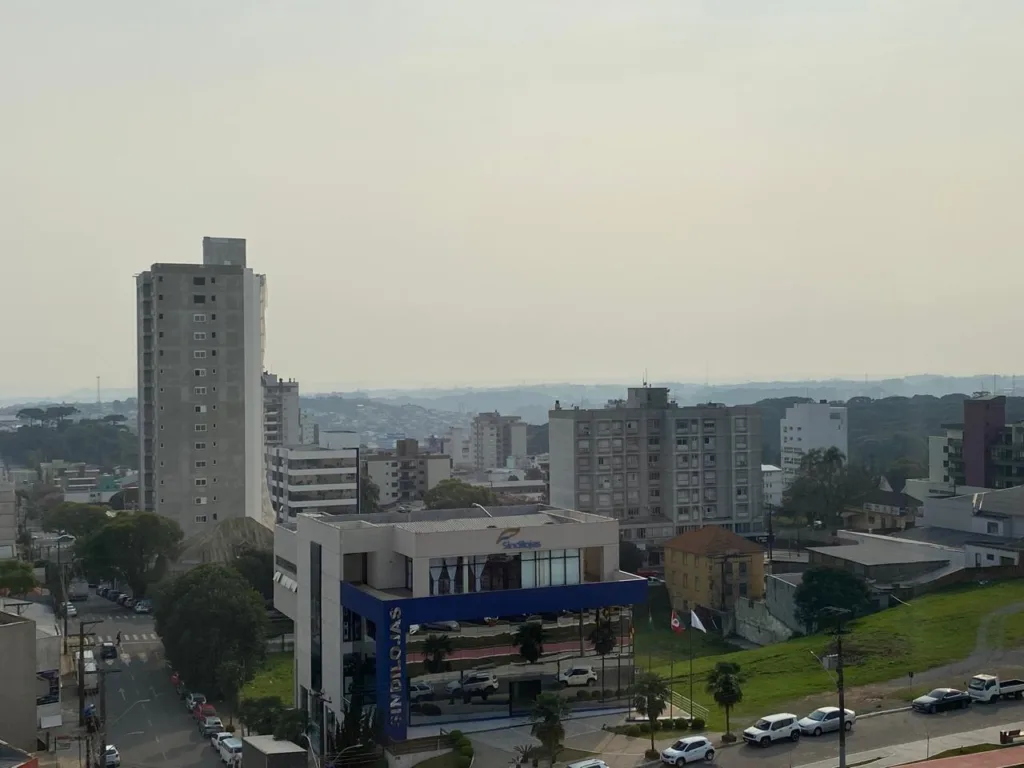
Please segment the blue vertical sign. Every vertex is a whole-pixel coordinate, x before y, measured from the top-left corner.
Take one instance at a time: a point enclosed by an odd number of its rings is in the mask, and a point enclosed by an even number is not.
[[[390,606],[387,615],[386,631],[378,634],[385,646],[383,654],[378,651],[378,669],[383,661],[387,671],[383,677],[378,671],[378,680],[383,678],[386,684],[385,694],[377,699],[383,703],[386,734],[392,739],[400,741],[406,738],[408,719],[408,696],[406,676],[405,639],[401,606]]]

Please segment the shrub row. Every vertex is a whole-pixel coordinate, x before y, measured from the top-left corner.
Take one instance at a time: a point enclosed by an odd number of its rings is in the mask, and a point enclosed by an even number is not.
[[[690,720],[683,718],[677,718],[658,721],[651,723],[646,722],[614,727],[609,729],[616,733],[632,737],[637,737],[651,733],[652,726],[655,731],[664,730],[688,730],[700,731],[705,729],[706,725],[703,719],[697,718]]]

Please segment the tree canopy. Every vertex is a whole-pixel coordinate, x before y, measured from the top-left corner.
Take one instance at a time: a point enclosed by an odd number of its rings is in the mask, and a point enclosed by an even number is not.
[[[428,509],[458,509],[470,507],[474,504],[479,504],[484,506],[496,504],[496,499],[494,495],[487,487],[475,486],[457,479],[447,479],[441,481],[433,488],[425,494],[424,499],[425,504]]]
[[[273,588],[274,556],[272,550],[261,550],[249,547],[241,550],[234,559],[231,564],[246,580],[253,589],[258,592],[265,601],[273,601]]]
[[[805,518],[809,525],[818,520],[833,528],[838,528],[841,522],[841,514],[845,508],[860,504],[877,483],[864,469],[850,465],[841,451],[834,447],[826,450],[814,449],[804,455],[795,479],[785,492],[783,498],[783,511],[792,516]]]
[[[619,545],[619,569],[625,572],[635,574],[643,565],[643,554],[636,545],[629,541],[624,540],[620,540]]]
[[[145,597],[149,586],[160,578],[166,570],[168,560],[176,556],[183,534],[176,521],[148,512],[122,514],[106,523],[94,533],[75,542],[76,555],[82,560],[86,573],[103,578],[117,578],[126,582],[136,598]]]
[[[10,595],[19,596],[24,595],[33,590],[37,584],[31,564],[23,561],[12,559],[0,560],[0,592],[5,592]]]
[[[55,506],[42,512],[40,523],[44,531],[51,532],[65,532],[79,538],[83,538],[96,532],[112,518],[108,516],[108,510],[105,506],[68,502],[61,502]]]
[[[659,674],[649,671],[639,672],[633,687],[634,705],[640,715],[646,717],[654,725],[667,708],[671,694],[669,686],[665,679]],[[655,730],[650,728],[651,750],[655,749],[654,740]]]
[[[726,720],[726,733],[730,733],[730,717],[732,708],[737,704],[741,703],[743,698],[741,673],[739,664],[728,662],[718,662],[708,675],[706,679],[706,690],[724,711]]]
[[[237,570],[224,564],[204,564],[162,583],[155,596],[154,611],[157,631],[161,637],[168,657],[175,667],[192,686],[230,696],[234,691],[221,689],[230,682],[238,689],[255,673],[266,654],[265,639],[268,618],[263,599]]]
[[[125,424],[99,419],[67,420],[66,405],[62,416],[52,409],[23,409],[18,415],[28,422],[15,431],[0,433],[0,457],[15,465],[36,466],[41,462],[59,459],[75,462],[83,462],[109,470],[116,466],[138,467],[138,438],[128,430]],[[42,418],[26,419],[21,413],[41,411]]]
[[[856,575],[844,570],[825,567],[814,567],[804,572],[801,582],[795,591],[794,598],[796,618],[806,627],[808,632],[813,632],[826,608],[834,608],[849,611],[853,617],[863,613],[870,603],[870,592],[864,580]]]

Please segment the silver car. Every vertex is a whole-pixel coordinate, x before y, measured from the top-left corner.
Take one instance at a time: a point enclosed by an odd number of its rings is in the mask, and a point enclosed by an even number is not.
[[[839,730],[841,721],[839,708],[830,706],[817,709],[799,720],[798,724],[802,733],[808,735],[819,736],[823,733]],[[856,720],[856,715],[853,710],[845,709],[845,730],[850,731]]]

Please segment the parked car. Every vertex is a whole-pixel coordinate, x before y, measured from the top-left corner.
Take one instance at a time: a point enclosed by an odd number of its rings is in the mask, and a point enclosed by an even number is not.
[[[684,765],[688,763],[703,761],[711,762],[715,756],[715,751],[712,744],[705,736],[692,736],[680,739],[662,751],[660,760],[667,765]]]
[[[106,745],[104,758],[106,768],[117,768],[120,766],[121,762],[120,754],[114,745]]]
[[[234,734],[226,731],[222,731],[212,735],[210,739],[212,748],[219,753],[220,743],[226,739],[234,738]]]
[[[575,666],[566,670],[559,674],[557,679],[563,687],[576,686],[588,686],[598,681],[598,676],[593,667],[587,666]]]
[[[433,700],[435,696],[433,687],[428,683],[421,681],[411,681],[408,687],[410,702],[426,701]]]
[[[190,712],[194,710],[197,705],[205,703],[207,701],[207,697],[203,694],[194,692],[188,694],[185,698],[185,709]]]
[[[126,601],[132,597],[125,593],[121,593],[117,599],[117,604],[125,605]]]
[[[435,622],[428,622],[423,624],[422,628],[426,630],[439,631],[443,632],[460,630],[460,624],[456,621],[439,621]]]
[[[207,718],[219,716],[216,709],[211,703],[203,703],[198,705],[193,709],[192,714],[193,717],[198,723]]]
[[[100,647],[100,656],[101,660],[112,659],[118,659],[118,651],[116,645],[111,642],[103,642]]]
[[[996,676],[988,674],[978,674],[971,678],[968,684],[967,692],[972,700],[984,703],[991,703],[996,701],[1000,698],[1024,698],[1024,680],[1018,679],[1007,679],[1001,680]]]
[[[450,681],[445,687],[446,693],[450,696],[462,696],[465,700],[477,694],[485,701],[489,694],[499,690],[500,684],[494,672],[472,672],[466,674],[463,679]]]
[[[128,608],[133,608],[136,602],[133,597],[129,597],[124,600],[123,605]]]
[[[839,730],[841,721],[839,707],[828,706],[817,709],[798,721],[802,734],[808,735],[819,736],[823,733]],[[848,709],[845,712],[845,729],[850,732],[856,720],[856,713]]]
[[[223,721],[218,717],[212,716],[210,717],[205,717],[199,721],[199,729],[202,735],[208,737],[215,733],[218,733],[224,730]]]
[[[96,593],[99,596],[105,596],[110,589],[111,588],[105,585],[102,585],[97,588]]]
[[[593,758],[586,759],[567,764],[566,768],[608,768],[607,763],[601,759]]]
[[[77,607],[72,603],[68,602],[64,602],[61,606],[62,610],[69,618],[76,617],[78,614]]]
[[[133,609],[135,613],[140,614],[148,614],[152,612],[152,606],[149,600],[138,600],[135,604]]]
[[[764,717],[743,731],[743,738],[747,743],[766,747],[775,742],[787,739],[797,741],[802,733],[796,715],[789,713],[779,713]]]
[[[972,701],[969,694],[961,690],[950,688],[937,688],[924,695],[913,700],[912,705],[913,710],[930,714],[955,709],[962,709],[968,707]]]
[[[240,757],[242,753],[242,741],[233,737],[220,743],[219,750],[221,761],[230,766],[236,762]]]
[[[105,595],[106,598],[116,603],[121,594],[119,591],[114,590],[109,590]]]

